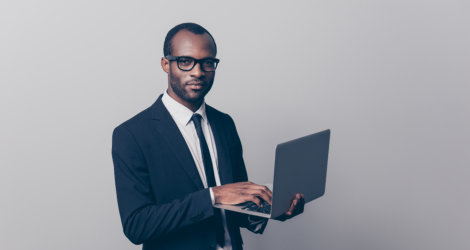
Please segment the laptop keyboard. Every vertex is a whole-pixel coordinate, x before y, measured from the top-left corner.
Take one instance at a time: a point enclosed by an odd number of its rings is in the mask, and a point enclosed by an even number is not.
[[[244,203],[238,204],[242,206],[242,209],[252,211],[259,212],[267,214],[270,214],[271,210],[271,205],[267,202],[265,200],[261,200],[262,207],[259,207],[256,203],[249,201]]]

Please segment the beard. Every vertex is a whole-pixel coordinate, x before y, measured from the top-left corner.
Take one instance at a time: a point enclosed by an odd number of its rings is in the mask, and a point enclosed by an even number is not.
[[[179,78],[170,70],[170,86],[175,94],[181,99],[189,103],[198,104],[202,103],[206,95],[212,87],[212,81],[208,81],[203,79],[196,79],[189,81],[185,82],[181,82]],[[194,90],[187,87],[189,82],[194,81],[194,80],[201,81],[203,86],[201,90]]]

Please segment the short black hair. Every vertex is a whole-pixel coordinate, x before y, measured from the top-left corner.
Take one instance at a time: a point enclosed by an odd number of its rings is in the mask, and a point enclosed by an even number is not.
[[[194,23],[188,23],[182,23],[177,25],[170,30],[167,34],[165,38],[163,50],[164,56],[167,56],[172,55],[172,49],[171,42],[173,38],[179,31],[183,30],[187,30],[193,33],[194,34],[202,34],[207,33],[210,37],[212,40],[214,44],[215,53],[217,53],[217,47],[214,39],[212,36],[205,28],[198,24]]]

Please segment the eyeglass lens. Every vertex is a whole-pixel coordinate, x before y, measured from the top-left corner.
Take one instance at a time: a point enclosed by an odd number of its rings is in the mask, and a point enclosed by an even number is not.
[[[200,60],[195,60],[194,58],[186,57],[181,57],[177,60],[178,66],[181,70],[185,70],[187,71],[192,70],[196,63],[196,61],[198,61],[203,71],[215,71],[215,70],[217,66],[217,62],[214,60],[209,58]]]

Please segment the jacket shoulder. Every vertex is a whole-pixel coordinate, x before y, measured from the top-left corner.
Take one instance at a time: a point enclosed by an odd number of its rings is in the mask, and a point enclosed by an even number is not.
[[[216,109],[211,106],[206,104],[206,111],[208,115],[209,116],[214,119],[215,119],[227,122],[233,122],[233,120],[230,115],[227,114]]]
[[[115,128],[113,133],[115,133],[122,130],[134,131],[138,131],[139,130],[144,126],[145,122],[151,119],[151,107],[149,107],[135,115],[127,120],[123,122]]]

